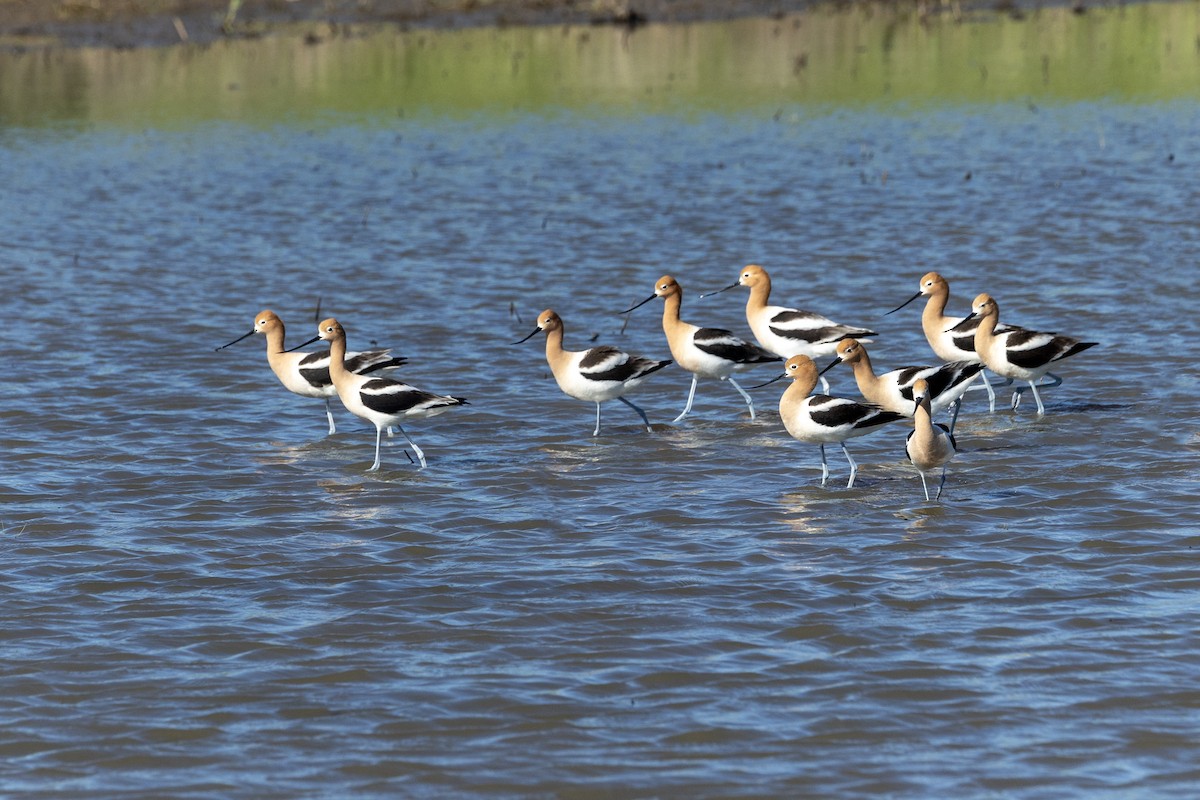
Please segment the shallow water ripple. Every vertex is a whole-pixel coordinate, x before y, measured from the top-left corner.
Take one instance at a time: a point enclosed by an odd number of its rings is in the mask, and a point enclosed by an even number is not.
[[[1197,381],[1192,356],[1199,142],[1194,104],[1137,107],[1103,104],[1056,108],[974,107],[917,111],[772,109],[759,116],[346,120],[308,130],[215,124],[187,131],[6,133],[0,143],[0,250],[12,313],[0,426],[7,467],[0,478],[0,590],[5,610],[0,784],[29,797],[623,796],[1180,797],[1196,784],[1197,661]],[[751,421],[729,386],[702,383],[692,419],[673,426],[689,381],[678,369],[657,374],[637,395],[655,426],[647,435],[625,407],[606,408],[604,434],[592,439],[593,409],[562,396],[547,373],[540,338],[513,347],[545,306],[564,314],[568,347],[602,341],[665,356],[657,311],[618,315],[665,271],[685,284],[685,317],[747,333],[737,292],[697,301],[753,261],[775,270],[777,297],[882,331],[871,353],[879,367],[929,361],[914,309],[883,318],[933,268],[950,278],[956,310],[984,289],[1001,298],[1005,317],[1103,343],[1062,368],[1064,386],[1046,392],[1048,415],[987,411],[981,393],[969,395],[943,504],[926,503],[902,451],[902,426],[851,444],[861,471],[850,491],[841,453],[830,448],[830,487],[820,488],[817,450],[787,439],[776,413],[779,385],[753,391],[759,418]],[[294,343],[308,337],[316,302],[347,325],[352,347],[379,341],[412,359],[401,375],[426,389],[468,396],[471,406],[410,426],[431,467],[416,471],[397,440],[386,441],[383,471],[370,475],[371,432],[337,408],[338,434],[326,438],[321,402],[289,396],[270,376],[257,338],[216,354],[267,306],[283,315]],[[833,373],[835,391],[851,393],[850,373]]]

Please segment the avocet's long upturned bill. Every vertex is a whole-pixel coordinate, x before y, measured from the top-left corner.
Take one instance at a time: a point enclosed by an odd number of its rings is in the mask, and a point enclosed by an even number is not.
[[[906,439],[906,454],[918,471],[922,482],[926,500],[930,499],[925,473],[938,467],[942,468],[940,482],[934,499],[939,499],[944,486],[946,474],[946,465],[956,454],[956,443],[950,428],[941,424],[933,425],[931,418],[930,387],[924,379],[919,379],[913,384],[914,402],[914,430],[909,433]]]
[[[861,339],[878,334],[865,328],[843,325],[813,312],[778,306],[770,305],[771,280],[765,269],[757,265],[748,265],[743,269],[736,282],[715,292],[705,293],[702,297],[721,292],[740,286],[749,287],[750,293],[746,308],[747,321],[760,345],[785,359],[800,354],[815,358],[834,354],[838,341],[850,337]]]
[[[954,404],[954,420],[956,420],[960,398],[983,369],[983,365],[976,359],[957,361],[937,366],[907,366],[878,375],[874,374],[866,346],[855,339],[845,339],[838,344],[836,360],[830,363],[823,372],[845,361],[852,366],[859,390],[865,399],[886,409],[912,417],[915,411],[914,400],[915,383],[925,380],[932,413],[938,413]]]
[[[394,425],[417,455],[421,468],[428,466],[423,452],[411,439],[401,424],[403,420],[433,416],[453,407],[464,405],[468,402],[462,398],[432,394],[395,380],[358,375],[345,368],[346,333],[336,319],[330,317],[319,324],[317,336],[306,345],[319,339],[329,342],[331,358],[329,367],[330,377],[344,406],[353,414],[373,424],[377,432],[374,464],[367,471],[374,471],[380,469],[380,450],[382,433],[385,428]]]
[[[1096,345],[1096,342],[1083,342],[1077,339],[1052,333],[1042,333],[1021,329],[999,332],[997,328],[999,317],[999,305],[990,295],[984,293],[977,296],[972,305],[972,314],[959,325],[964,327],[978,319],[974,340],[975,349],[988,369],[1004,377],[1028,382],[1036,402],[1038,415],[1044,415],[1044,407],[1038,391],[1037,380],[1048,375],[1053,381],[1043,386],[1051,387],[1061,385],[1062,379],[1048,371],[1053,364]],[[1023,387],[1014,392],[1012,407],[1016,409],[1020,402]]]
[[[653,294],[625,312],[632,311],[657,297],[664,297],[663,327],[672,356],[677,364],[692,374],[691,386],[685,407],[675,422],[683,420],[691,411],[699,377],[716,378],[730,383],[745,401],[751,418],[756,418],[752,399],[732,377],[733,373],[761,363],[778,362],[782,359],[758,346],[737,337],[729,330],[700,327],[681,321],[682,287],[672,276],[665,275],[656,282]]]
[[[274,373],[285,388],[298,395],[315,398],[324,398],[330,435],[337,432],[329,401],[337,392],[330,378],[330,352],[328,348],[303,354],[284,349],[285,327],[283,321],[272,310],[264,310],[257,315],[251,330],[237,339],[216,349],[222,350],[247,338],[256,333],[262,334],[266,337],[268,363]],[[405,357],[392,357],[388,349],[376,349],[360,352],[347,352],[344,366],[353,373],[364,375],[395,369],[406,363]]]
[[[883,409],[878,406],[825,395],[810,395],[818,380],[817,367],[808,356],[798,355],[790,358],[784,365],[784,376],[793,380],[781,398],[779,406],[780,414],[788,433],[797,440],[819,445],[822,465],[822,487],[826,484],[829,474],[824,445],[831,443],[839,443],[850,466],[850,476],[846,488],[852,488],[858,467],[845,446],[846,440],[868,434],[884,424],[905,418],[900,414]]]
[[[885,314],[893,314],[924,295],[929,298],[922,313],[922,328],[930,347],[939,358],[947,362],[962,361],[981,361],[974,346],[974,333],[978,326],[978,320],[967,322],[968,318],[946,316],[945,311],[950,295],[949,283],[939,273],[931,271],[921,277],[918,292],[903,303]],[[995,412],[995,393],[991,383],[985,375],[981,383],[988,395],[990,412]],[[1001,326],[996,329],[1000,332],[1019,329],[1014,326]],[[959,324],[964,326],[960,329],[954,329]],[[1004,385],[1011,382],[1010,378]]]
[[[564,324],[558,314],[548,308],[539,315],[536,328],[515,345],[527,341],[539,332],[546,333],[546,359],[560,389],[570,397],[596,403],[596,425],[593,435],[598,436],[601,429],[601,403],[607,400],[616,399],[630,407],[639,415],[650,432],[650,424],[643,410],[622,395],[636,387],[649,375],[672,363],[670,359],[659,361],[631,355],[611,346],[597,346],[581,352],[565,350],[563,346]]]

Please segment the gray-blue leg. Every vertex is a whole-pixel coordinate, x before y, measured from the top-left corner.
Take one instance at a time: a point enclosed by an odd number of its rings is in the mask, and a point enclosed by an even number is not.
[[[379,470],[381,462],[380,461],[380,452],[382,433],[382,428],[377,427],[377,436],[375,454],[375,459],[373,465],[366,471],[375,471]]]
[[[618,397],[617,399],[621,402],[632,408],[641,418],[646,426],[647,432],[651,432],[652,430],[650,424],[646,415],[642,409],[624,397]]]
[[[841,444],[841,448],[850,466],[850,476],[847,485],[847,489],[852,488],[857,471],[857,465],[852,458],[844,442]]]
[[[690,389],[685,407],[681,413],[672,422],[678,422],[684,419],[690,412],[692,408],[698,381],[698,376],[693,373]]]
[[[1012,384],[1013,380],[1010,378],[1006,379],[999,383],[993,385],[986,371],[981,374],[982,380],[982,388],[987,392],[989,399],[989,409],[990,413],[995,413],[996,401],[996,394],[993,386],[999,386],[1004,387]],[[974,390],[977,386],[973,386],[968,390]]]
[[[983,385],[987,393],[989,401],[989,413],[995,413],[996,395],[989,378],[985,373],[983,376]]]
[[[1034,396],[1037,408],[1037,414],[1042,417],[1045,413],[1044,406],[1039,394],[1036,383],[1031,381],[1030,384],[1030,388]]]
[[[1034,395],[1038,410],[1038,415],[1044,415],[1044,407],[1037,389],[1036,382],[1030,381],[1030,387]],[[1044,388],[1051,388],[1056,387],[1062,384],[1062,378],[1051,373],[1045,373],[1044,377],[1049,377],[1052,381],[1039,384]],[[1016,411],[1020,404],[1025,387],[1018,387],[1014,392],[1012,398],[1012,410]]]
[[[421,468],[427,468],[427,463],[422,450],[415,444],[403,428],[403,427],[397,424],[396,428],[405,439],[416,454]]]
[[[597,401],[596,406],[596,423],[595,428],[593,432],[593,436],[599,436],[601,429],[601,403]]]
[[[726,379],[745,400],[752,420],[756,419],[752,399],[740,386],[732,377]]]
[[[336,427],[331,408],[330,399],[332,398],[326,397],[325,400],[325,406],[329,428],[328,429],[328,435],[332,435],[336,433]]]
[[[821,456],[822,476],[821,486],[825,487],[829,475],[829,471],[826,458],[825,448],[824,444],[820,444],[819,447]]]

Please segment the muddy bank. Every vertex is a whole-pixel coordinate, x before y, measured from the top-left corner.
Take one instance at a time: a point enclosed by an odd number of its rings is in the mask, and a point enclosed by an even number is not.
[[[404,27],[453,27],[506,25],[591,24],[637,25],[646,22],[674,22],[783,14],[799,11],[813,4],[808,0],[246,0],[232,5],[228,0],[0,0],[0,49],[91,46],[123,48],[172,45],[182,42],[205,43],[224,36],[257,37],[282,28],[311,23],[314,37],[324,36],[345,26],[388,24]]]

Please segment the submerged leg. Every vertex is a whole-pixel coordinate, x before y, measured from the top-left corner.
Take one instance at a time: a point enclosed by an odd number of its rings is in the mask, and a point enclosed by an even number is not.
[[[1062,378],[1051,373],[1045,373],[1043,378],[1047,377],[1051,379],[1049,382],[1039,383],[1032,381],[1030,382],[1030,387],[1033,391],[1038,408],[1038,415],[1044,415],[1044,408],[1037,389],[1038,385],[1044,388],[1053,388],[1062,384]],[[1012,399],[1012,408],[1015,412],[1019,406],[1024,392],[1024,387],[1019,387],[1014,391]]]
[[[600,402],[596,402],[596,425],[593,434],[594,437],[599,435],[601,430],[601,406]]]
[[[743,398],[746,402],[750,415],[751,420],[755,420],[755,414],[752,399],[731,376],[727,380]]]
[[[989,399],[989,409],[990,413],[995,413],[996,395],[994,388],[995,386],[1004,387],[1013,384],[1013,379],[1008,378],[993,384],[986,371],[981,374],[982,380],[981,384],[973,385],[968,390],[975,390],[979,385],[987,392]]]
[[[937,492],[934,499],[936,500],[940,499],[940,496],[942,492],[946,478],[946,467],[944,464],[943,467],[941,477]]]
[[[684,419],[691,411],[693,404],[694,396],[697,386],[698,380],[698,376],[693,373],[690,389],[685,407],[681,414],[674,419],[673,422],[678,422]]]
[[[642,409],[624,397],[618,397],[617,399],[621,402],[632,408],[641,418],[646,426],[647,432],[652,432],[650,424],[646,415]]]
[[[825,448],[824,444],[820,444],[819,447],[821,456],[822,476],[821,486],[825,487],[829,475],[829,471],[826,458]]]
[[[922,484],[924,491],[926,501],[929,501],[930,499],[927,483],[924,471],[918,469],[918,473],[921,479]]]
[[[1037,386],[1035,382],[1030,382],[1030,388],[1033,394],[1037,407],[1037,414],[1042,417],[1045,413],[1043,403],[1040,397]]]
[[[382,433],[382,428],[377,426],[377,436],[375,454],[375,459],[373,465],[366,471],[377,471],[380,467],[380,452]]]
[[[986,390],[989,400],[989,413],[995,413],[996,396],[995,392],[990,381],[986,375],[984,375],[983,385]]]
[[[951,405],[953,410],[951,420],[949,427],[949,432],[952,437],[962,404],[962,399],[960,395]]]
[[[329,424],[328,435],[332,435],[336,433],[336,427],[330,404],[330,397],[325,397],[325,405],[328,423]]]
[[[421,468],[426,468],[427,463],[422,450],[415,444],[405,431],[402,426],[398,425],[395,427],[405,439],[416,454]]]
[[[855,478],[857,470],[857,465],[852,458],[844,442],[841,443],[841,448],[850,466],[850,477],[846,488],[852,488]]]

